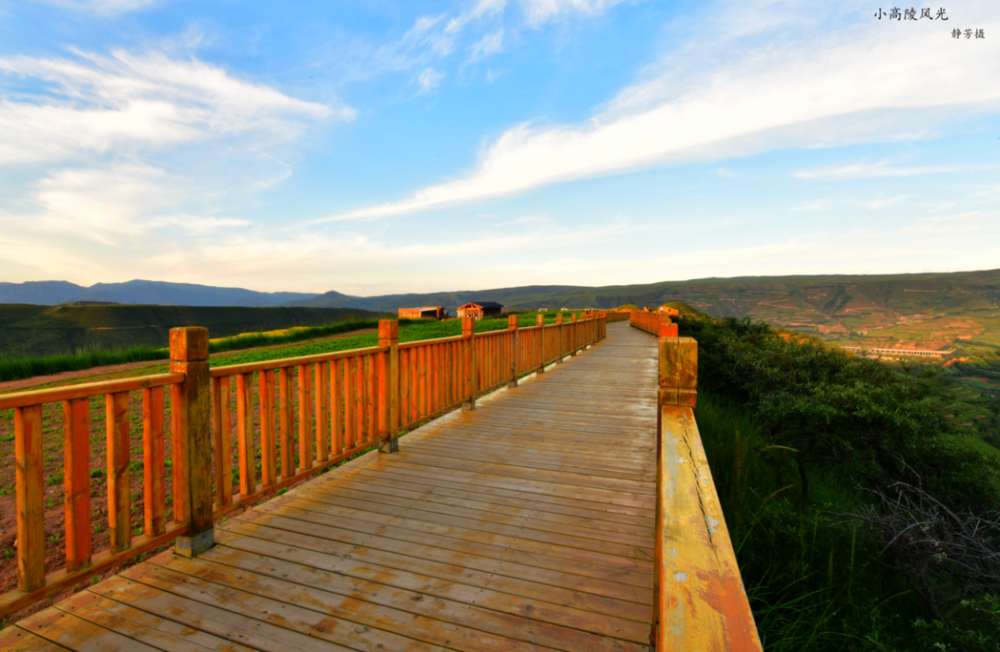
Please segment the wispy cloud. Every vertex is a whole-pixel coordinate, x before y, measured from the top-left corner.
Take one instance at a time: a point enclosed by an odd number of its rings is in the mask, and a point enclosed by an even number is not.
[[[912,197],[914,195],[902,195],[893,197],[876,199],[868,202],[867,207],[871,210],[875,210],[901,202]]]
[[[846,180],[855,179],[889,177],[902,177],[916,175],[963,173],[976,170],[992,169],[997,166],[965,165],[920,166],[901,167],[893,166],[890,161],[885,160],[874,163],[863,162],[799,170],[792,173],[794,177],[805,179],[841,179]]]
[[[345,105],[331,107],[292,98],[273,88],[238,79],[221,68],[192,59],[173,59],[156,52],[137,54],[116,50],[110,57],[78,52],[76,58],[0,57],[0,72],[26,80],[35,90],[26,98],[0,102],[0,165],[73,159],[83,154],[106,153],[119,148],[154,147],[251,133],[260,145],[297,138],[308,120],[351,120],[356,112]]]
[[[421,93],[426,93],[438,86],[445,77],[444,73],[437,71],[429,67],[423,70],[416,80],[421,88]]]
[[[545,26],[573,16],[596,16],[625,0],[520,0],[516,2],[505,0],[476,0],[465,4],[462,10],[418,17],[410,28],[398,39],[377,46],[367,42],[355,41],[334,49],[328,60],[349,69],[346,78],[351,81],[370,78],[390,72],[408,72],[442,66],[448,57],[464,57],[462,67],[483,61],[503,51],[507,36],[527,30],[539,30]],[[487,71],[488,80],[493,81],[498,73]]]
[[[981,41],[976,48],[956,48],[935,25],[888,31],[875,21],[858,25],[856,7],[845,7],[822,23],[803,10],[780,12],[765,1],[733,5],[702,28],[705,33],[740,16],[766,15],[772,18],[754,25],[757,32],[747,35],[748,25],[731,26],[729,39],[710,43],[712,53],[678,59],[667,57],[676,65],[625,90],[598,115],[579,125],[547,125],[525,122],[512,127],[483,147],[475,170],[460,178],[425,188],[406,198],[328,216],[327,221],[379,218],[518,193],[547,184],[619,173],[648,166],[723,159],[782,147],[825,146],[892,139],[918,123],[943,119],[954,114],[1000,105],[1000,41]],[[868,173],[894,174],[888,166],[874,171],[862,165],[858,169],[806,174],[805,178]],[[1000,30],[1000,16],[980,2],[980,22],[987,31]],[[917,173],[944,170],[940,168],[916,169]],[[850,24],[839,29],[830,26],[845,21]],[[783,45],[770,38],[781,34]]]
[[[180,282],[206,282],[251,288],[281,290],[290,277],[300,291],[327,291],[331,279],[340,279],[338,290],[364,294],[393,291],[428,291],[434,288],[466,289],[495,286],[496,277],[491,261],[524,257],[533,261],[551,261],[559,251],[631,241],[647,228],[619,217],[598,223],[562,227],[548,222],[525,222],[523,229],[494,230],[423,242],[404,239],[390,243],[379,235],[348,231],[329,233],[301,228],[278,231],[242,225],[225,219],[175,215],[178,222],[188,219],[189,237],[184,240],[134,237],[142,229],[172,227],[169,219],[151,218],[129,226],[131,233],[96,242],[83,257],[79,243],[67,229],[49,231],[45,252],[48,274],[86,283],[134,278],[136,268],[152,278],[167,278]],[[0,214],[0,248],[15,250],[0,260],[0,270],[13,261],[22,266],[31,259],[18,253],[24,251],[38,255],[38,230],[30,221]],[[430,259],[436,262],[435,270],[416,270]],[[517,279],[527,282],[531,271],[526,267]],[[468,266],[469,257],[482,261],[481,265]],[[456,276],[454,269],[465,270]]]
[[[825,202],[817,201],[813,202],[795,205],[789,209],[793,212],[810,211],[825,211],[829,210],[829,206]]]
[[[41,0],[47,4],[84,13],[91,13],[105,16],[119,14],[146,8],[156,4],[157,0]]]
[[[496,223],[495,226],[499,227],[523,224],[529,224],[547,221],[546,218],[539,216],[522,216],[509,220]]]

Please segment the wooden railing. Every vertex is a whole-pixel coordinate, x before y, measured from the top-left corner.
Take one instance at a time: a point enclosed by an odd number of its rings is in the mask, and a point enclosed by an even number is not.
[[[458,406],[474,410],[476,398],[505,385],[516,386],[518,378],[574,354],[606,337],[606,314],[596,314],[544,326],[541,314],[533,327],[519,328],[517,315],[509,316],[508,329],[476,334],[474,320],[463,319],[461,336],[398,344],[398,321],[380,321],[378,345],[361,349],[208,369],[208,329],[194,327],[173,329],[170,334],[171,373],[0,396],[0,410],[15,409],[15,434],[18,588],[0,595],[0,618],[174,539],[177,554],[196,556],[213,545],[213,520],[377,445],[382,452],[397,451],[399,433]],[[58,540],[60,533],[45,531],[43,407],[61,402],[62,406],[66,568],[46,574],[45,540]],[[92,553],[91,460],[91,400],[105,397],[109,549]],[[143,534],[132,533],[131,470],[143,472]],[[142,465],[131,459],[132,412],[142,411]],[[59,420],[52,405],[48,406],[48,423]],[[232,432],[235,424],[236,461],[234,466]],[[165,407],[164,388],[169,388],[169,411]],[[166,423],[171,433],[169,450],[165,439]]]
[[[673,327],[667,331],[671,336],[676,337],[678,333],[677,329],[677,325],[672,323],[669,316],[657,313],[634,311],[630,311],[629,316],[631,326],[635,327],[648,333],[654,335],[660,335],[662,326],[666,325]]]
[[[608,311],[606,314],[606,318],[608,323],[612,323],[616,322],[629,320],[632,312],[625,310],[617,310],[615,311]]]
[[[651,643],[656,652],[679,650],[720,651],[762,651],[761,645],[695,418],[697,378],[697,342],[691,338],[677,336],[677,326],[661,316],[659,336],[659,375],[657,441],[657,494],[654,573],[654,602]],[[651,315],[633,312],[633,325],[645,330]]]

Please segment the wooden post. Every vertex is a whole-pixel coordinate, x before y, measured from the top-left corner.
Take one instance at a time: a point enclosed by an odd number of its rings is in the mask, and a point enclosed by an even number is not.
[[[564,347],[563,324],[563,315],[560,311],[556,318],[557,330],[558,336],[557,355],[556,364],[561,364],[563,361]]]
[[[398,338],[398,320],[379,320],[379,346],[389,346],[387,361],[387,379],[388,383],[387,392],[387,437],[379,445],[379,453],[393,453],[398,451],[400,392],[400,376]]]
[[[468,398],[466,402],[463,406],[463,410],[475,410],[475,401],[477,392],[476,381],[477,366],[475,346],[475,320],[465,316],[462,320],[462,337],[464,338],[466,346],[465,361],[465,391]]]
[[[518,384],[518,359],[520,352],[519,346],[518,319],[517,315],[508,315],[508,329],[513,331],[512,340],[511,373],[510,379],[508,383],[508,388],[516,388]]]
[[[662,338],[665,337],[678,337],[678,325],[673,323],[668,319],[658,324],[658,337]]]
[[[545,334],[544,315],[541,314],[536,316],[536,321],[539,328],[538,339],[539,358],[540,362],[538,370],[538,373],[545,373]]]
[[[209,332],[205,327],[183,327],[170,330],[170,372],[186,374],[183,383],[171,386],[171,418],[173,442],[173,462],[175,469],[175,481],[180,483],[179,489],[175,489],[174,515],[176,521],[187,522],[187,533],[175,540],[175,554],[192,557],[200,554],[214,545],[214,533],[212,483],[212,442],[210,386],[208,355]]]
[[[571,316],[572,329],[570,357],[575,357],[577,353],[577,349],[579,345],[577,313],[573,312]]]
[[[697,369],[697,342],[693,338],[662,335],[659,340],[659,373],[658,406],[673,405],[696,408]],[[676,332],[676,324],[660,324],[661,332]],[[657,409],[657,440],[659,445],[662,410]]]

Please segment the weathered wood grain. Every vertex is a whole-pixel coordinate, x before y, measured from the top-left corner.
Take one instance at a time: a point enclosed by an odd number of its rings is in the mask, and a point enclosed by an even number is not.
[[[0,642],[32,649],[17,638],[37,636],[41,649],[133,649],[384,650],[414,651],[474,650],[646,652],[654,608],[657,386],[656,340],[624,323],[609,328],[610,338],[588,349],[587,342],[601,335],[602,322],[586,316],[560,326],[509,330],[473,337],[472,324],[463,337],[405,349],[386,336],[371,354],[310,361],[298,367],[297,397],[287,367],[278,372],[282,475],[269,491],[315,472],[325,452],[334,459],[391,435],[406,421],[472,398],[562,354],[581,353],[564,364],[478,400],[476,411],[455,412],[400,438],[398,454],[365,456],[215,526],[215,546],[192,558],[164,553],[43,612],[26,628],[20,625],[0,632]],[[274,405],[265,368],[261,396],[262,418]],[[294,398],[300,406],[298,443],[292,438]],[[286,478],[295,457],[286,453],[299,452],[299,467]],[[400,387],[394,418],[392,386]],[[472,358],[473,347],[491,358]]]

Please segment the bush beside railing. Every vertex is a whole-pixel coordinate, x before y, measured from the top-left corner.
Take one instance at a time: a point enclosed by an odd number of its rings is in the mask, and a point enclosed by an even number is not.
[[[516,386],[518,378],[578,352],[606,337],[606,314],[598,313],[546,326],[539,314],[536,325],[520,329],[516,315],[510,315],[507,330],[476,334],[474,320],[464,319],[462,336],[398,344],[398,321],[379,321],[379,346],[209,369],[207,328],[180,328],[171,330],[169,374],[0,395],[0,409],[14,409],[16,480],[18,588],[0,595],[0,618],[173,540],[177,553],[194,557],[213,545],[213,520],[373,447],[385,452],[397,451],[399,433],[458,406],[474,410],[476,398],[505,385]],[[63,403],[65,530],[66,569],[45,574],[43,405]],[[90,401],[103,396],[106,404],[108,551],[92,553]],[[131,525],[130,392],[142,390],[144,533],[134,537]],[[170,388],[171,459],[166,457],[164,388]],[[232,465],[232,393],[236,394],[237,465]],[[172,470],[172,501],[166,499],[167,466]],[[260,471],[255,468],[259,441]],[[172,519],[168,522],[168,503],[172,503]],[[259,437],[253,425],[259,417]]]

